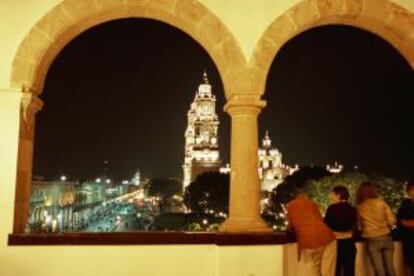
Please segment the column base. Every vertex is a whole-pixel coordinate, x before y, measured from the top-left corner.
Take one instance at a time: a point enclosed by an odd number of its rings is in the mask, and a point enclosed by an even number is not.
[[[219,230],[220,232],[235,233],[269,233],[274,231],[260,218],[250,219],[235,219],[229,218],[220,225]]]

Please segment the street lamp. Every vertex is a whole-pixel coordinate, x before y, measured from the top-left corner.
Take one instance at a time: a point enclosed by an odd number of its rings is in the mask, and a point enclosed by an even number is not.
[[[67,179],[68,178],[64,175],[63,174],[60,178],[61,181],[66,181]]]

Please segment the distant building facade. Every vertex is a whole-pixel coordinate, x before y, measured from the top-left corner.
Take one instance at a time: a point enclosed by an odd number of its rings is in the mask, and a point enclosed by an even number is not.
[[[103,181],[99,178],[94,181],[87,181],[82,183],[63,180],[57,181],[33,180],[30,204],[28,227],[30,232],[51,232],[74,231],[81,231],[87,226],[89,219],[101,209],[105,203],[136,191],[138,187],[130,184],[126,185],[113,183],[110,181]]]
[[[218,129],[219,123],[218,117],[216,113],[216,98],[212,91],[212,87],[208,80],[206,72],[204,72],[203,81],[199,86],[195,94],[194,100],[191,105],[187,115],[188,121],[185,133],[185,154],[183,168],[183,186],[184,190],[198,175],[208,171],[219,171],[221,163],[219,153]]]
[[[283,155],[277,148],[272,145],[272,141],[267,131],[258,150],[258,170],[261,187],[262,195],[264,198],[267,197],[267,193],[271,192],[274,188],[278,186],[288,176],[292,174],[300,168],[297,164],[293,167],[283,164]],[[228,163],[227,165],[220,168],[220,172],[226,174],[230,173],[231,169]]]
[[[329,172],[333,174],[337,174],[341,173],[344,169],[344,166],[340,164],[337,162],[335,162],[334,165],[329,165],[329,164],[325,167]]]
[[[30,202],[29,225],[30,231],[36,232],[41,231],[54,231],[58,229],[70,230],[72,223],[72,219],[75,203],[77,191],[79,184],[80,183],[67,181],[32,181],[32,190]]]
[[[131,182],[132,184],[137,186],[140,185],[141,181],[141,177],[140,172],[138,169],[131,180]]]
[[[277,148],[272,145],[272,141],[267,130],[261,144],[258,150],[258,157],[259,165],[258,167],[259,177],[261,185],[262,197],[265,198],[267,197],[267,193],[271,192],[271,191],[284,181],[285,178],[300,169],[298,165],[296,165],[293,167],[283,164],[283,155]],[[331,173],[336,174],[340,173],[344,170],[344,166],[335,162],[334,165],[326,165],[325,169]],[[231,169],[228,163],[227,165],[220,168],[219,172],[226,174],[230,173]]]

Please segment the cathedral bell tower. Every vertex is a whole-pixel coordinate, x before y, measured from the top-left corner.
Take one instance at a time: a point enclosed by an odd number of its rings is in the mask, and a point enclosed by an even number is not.
[[[212,87],[208,80],[207,73],[204,71],[203,80],[196,91],[194,100],[191,104],[187,115],[188,121],[187,127],[185,133],[185,155],[183,167],[183,190],[199,175],[208,171],[219,171],[221,163],[219,155],[218,136],[218,131],[219,121],[216,112],[216,98],[212,91]]]

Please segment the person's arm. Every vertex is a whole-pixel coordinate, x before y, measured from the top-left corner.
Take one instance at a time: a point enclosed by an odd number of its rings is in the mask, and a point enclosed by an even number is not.
[[[400,222],[401,226],[406,227],[404,228],[414,229],[414,219],[401,219]]]
[[[356,207],[356,227],[359,232],[362,232],[362,224],[360,212]]]
[[[387,223],[390,227],[395,226],[397,221],[396,217],[387,203],[384,200],[385,213],[386,215]]]

